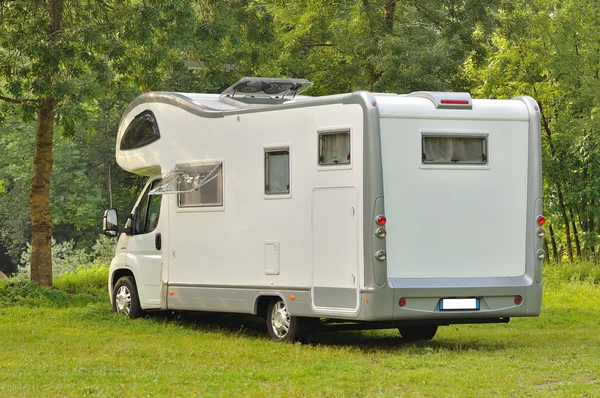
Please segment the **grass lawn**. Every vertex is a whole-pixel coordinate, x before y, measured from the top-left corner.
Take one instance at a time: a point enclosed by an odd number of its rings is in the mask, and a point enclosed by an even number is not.
[[[431,342],[403,343],[396,330],[312,334],[310,344],[275,344],[268,339],[264,325],[251,317],[208,315],[177,317],[166,315],[152,315],[143,319],[127,320],[114,315],[106,302],[61,308],[14,306],[0,307],[0,397],[55,397],[106,396],[110,397],[217,396],[229,397],[260,396],[325,396],[329,397],[398,396],[600,396],[600,286],[594,282],[550,280],[546,285],[543,312],[539,318],[514,319],[508,324],[486,325],[466,325],[442,327]]]

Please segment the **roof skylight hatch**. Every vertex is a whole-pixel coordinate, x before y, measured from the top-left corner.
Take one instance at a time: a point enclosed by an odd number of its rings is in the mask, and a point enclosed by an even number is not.
[[[264,100],[265,99],[270,99],[276,102],[281,102],[285,100],[293,98],[313,85],[311,82],[305,79],[277,78],[245,77],[223,91],[220,98],[230,98],[230,99],[246,101],[254,99]]]

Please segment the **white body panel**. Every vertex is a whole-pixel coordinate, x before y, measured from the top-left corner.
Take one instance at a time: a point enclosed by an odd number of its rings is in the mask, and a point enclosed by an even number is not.
[[[385,118],[381,123],[384,193],[386,199],[388,268],[388,276],[400,278],[463,277],[491,277],[520,276],[525,273],[525,234],[527,219],[527,175],[522,171],[527,169],[528,121],[462,121],[460,129],[450,120],[399,119]],[[430,132],[458,134],[488,134],[488,164],[480,166],[440,165],[421,165],[421,134]]]
[[[164,174],[177,164],[216,160],[223,162],[224,206],[220,207],[178,208],[176,195],[164,195],[164,200],[168,201],[170,225],[169,236],[169,267],[168,280],[170,284],[213,286],[270,286],[311,287],[312,250],[311,207],[313,187],[361,186],[362,182],[362,113],[359,106],[332,105],[320,107],[319,112],[309,108],[258,114],[250,114],[219,119],[204,119],[200,124],[197,116],[173,107],[168,110],[170,116],[161,122],[161,129],[170,133],[152,145],[161,145],[164,151],[161,155],[161,169]],[[317,166],[318,131],[337,127],[350,128],[354,139],[352,143],[352,165],[325,169]],[[264,194],[264,147],[290,146],[291,195],[269,196]],[[272,255],[264,247],[271,242],[278,242],[278,274],[265,269],[265,261],[272,261]],[[355,216],[357,240],[362,227],[362,220]],[[160,108],[170,106],[159,104],[151,107],[156,113],[168,111]],[[356,254],[354,260],[355,288],[358,284]],[[356,212],[361,211],[358,192],[356,198]]]

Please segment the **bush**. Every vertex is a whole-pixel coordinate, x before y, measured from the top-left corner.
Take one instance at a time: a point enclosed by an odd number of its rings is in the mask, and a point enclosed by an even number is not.
[[[0,306],[16,306],[39,307],[47,307],[60,308],[67,307],[69,303],[69,298],[67,293],[61,290],[55,289],[44,288],[35,283],[26,280],[21,278],[14,278],[0,281]]]
[[[95,265],[87,267],[82,267],[74,272],[68,272],[53,280],[54,288],[42,287],[23,278],[16,278],[0,280],[0,307],[9,306],[42,307],[62,308],[70,306],[83,306],[91,303],[108,302],[107,282],[108,274],[108,267],[100,265]]]
[[[96,241],[89,255],[84,249],[75,249],[75,242],[72,240],[58,243],[52,238],[52,250],[53,278],[60,277],[66,274],[76,272],[83,267],[91,266],[91,264],[99,264],[108,265],[114,256],[116,240],[110,238],[102,234]],[[21,256],[20,262],[18,266],[17,277],[29,279],[30,273],[30,265],[31,247],[28,243],[27,249]]]
[[[82,265],[90,263],[90,257],[83,249],[74,249],[75,242],[72,240],[58,243],[52,238],[52,253],[53,275],[54,277],[58,277],[66,273],[75,271]],[[21,260],[18,269],[17,276],[22,277],[29,278],[30,274],[30,267],[31,245],[27,244],[27,249],[21,256]]]
[[[70,294],[91,293],[95,294],[99,293],[103,294],[107,292],[108,268],[107,266],[97,264],[86,267],[80,267],[76,272],[68,272],[53,280],[54,287],[64,291]]]
[[[544,277],[546,283],[563,282],[587,282],[593,284],[600,284],[600,265],[589,262],[577,262],[579,263],[555,264],[544,264]]]
[[[102,264],[109,265],[111,261],[115,254],[115,248],[117,239],[109,237],[104,235],[100,235],[92,248],[92,258],[94,263],[98,264]]]

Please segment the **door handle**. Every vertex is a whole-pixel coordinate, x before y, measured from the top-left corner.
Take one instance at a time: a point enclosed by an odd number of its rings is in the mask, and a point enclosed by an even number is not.
[[[161,250],[162,244],[162,242],[161,233],[156,233],[155,238],[155,244],[156,250]]]

